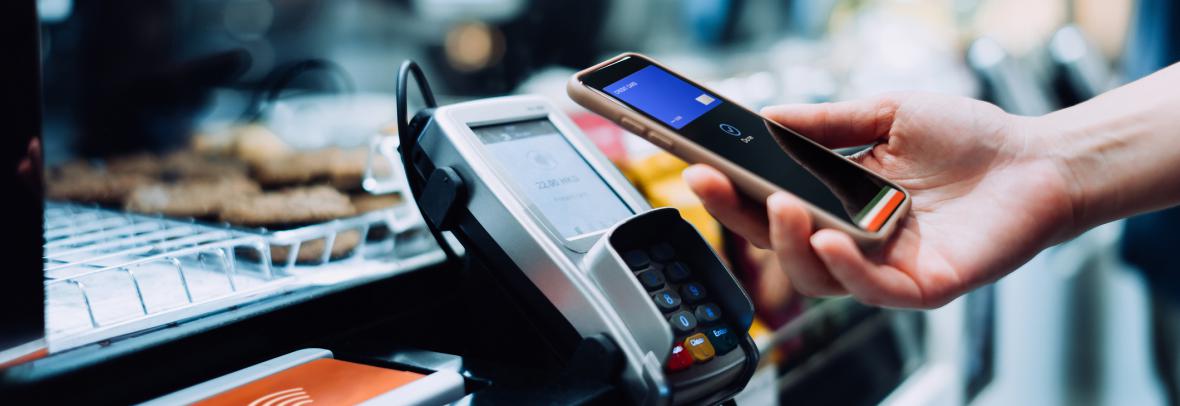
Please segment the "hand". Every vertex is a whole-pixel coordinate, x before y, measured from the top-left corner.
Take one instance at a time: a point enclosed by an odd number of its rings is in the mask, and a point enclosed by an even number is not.
[[[768,197],[764,207],[741,197],[727,178],[711,167],[697,164],[685,170],[683,177],[715,218],[760,248],[773,249],[792,284],[800,293],[813,296],[852,295],[869,305],[936,308],[973,288],[1000,278],[1067,233],[1074,214],[1067,175],[1043,151],[1052,151],[1055,138],[1034,134],[1033,119],[1010,115],[990,104],[966,98],[925,94],[897,94],[868,100],[814,105],[787,105],[765,108],[762,114],[833,149],[876,143],[871,150],[852,159],[910,191],[912,207],[891,239],[878,252],[862,253],[849,235],[829,228],[813,232],[812,221],[803,204],[795,196],[780,192]]]

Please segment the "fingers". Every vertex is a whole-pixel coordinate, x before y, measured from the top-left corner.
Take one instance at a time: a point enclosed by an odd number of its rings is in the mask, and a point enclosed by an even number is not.
[[[879,306],[902,307],[927,307],[921,288],[911,276],[892,266],[874,264],[865,258],[850,236],[839,231],[824,229],[811,236],[811,243],[817,255],[827,268],[832,276],[857,299],[867,304]]]
[[[718,171],[705,165],[696,164],[685,169],[682,175],[689,187],[700,199],[709,213],[728,228],[760,248],[769,248],[768,231],[765,214],[762,208],[758,207],[743,199],[738,193],[728,178]]]
[[[718,171],[710,167],[698,164],[685,169],[683,176],[689,186],[715,218],[759,248],[773,249],[791,282],[800,293],[810,296],[825,296],[851,294],[864,303],[872,305],[898,307],[930,307],[917,282],[908,274],[892,266],[872,263],[862,253],[850,236],[838,231],[825,229],[812,234],[811,218],[802,202],[787,193],[777,193],[768,198],[765,210],[742,199],[730,181]]]
[[[832,296],[848,293],[827,271],[825,266],[812,250],[810,239],[813,231],[811,217],[803,203],[797,198],[786,193],[780,192],[770,196],[767,201],[767,208],[770,242],[781,266],[799,293],[809,296]]]
[[[814,104],[791,104],[767,107],[761,110],[761,114],[829,148],[842,148],[869,144],[887,136],[899,105],[898,98],[893,96],[882,96],[874,98],[845,102]]]

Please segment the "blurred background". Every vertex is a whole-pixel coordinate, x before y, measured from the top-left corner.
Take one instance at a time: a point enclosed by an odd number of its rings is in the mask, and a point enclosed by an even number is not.
[[[825,401],[806,388],[842,386],[838,375],[792,380],[814,357],[863,318],[861,307],[846,300],[816,301],[796,296],[772,258],[725,231],[711,219],[679,179],[683,163],[570,102],[563,88],[571,73],[623,51],[643,52],[753,109],[771,104],[847,100],[900,89],[979,97],[1018,115],[1039,115],[1080,102],[1180,60],[1180,6],[1169,0],[599,0],[273,0],[103,1],[39,0],[43,75],[45,166],[145,152],[164,153],[180,149],[217,150],[234,147],[243,127],[266,129],[267,136],[295,149],[366,145],[373,133],[388,132],[394,113],[393,90],[397,66],[408,57],[421,63],[443,103],[514,93],[540,93],[562,106],[656,206],[678,206],[728,260],[756,302],[761,343],[774,353],[770,376],[752,384],[751,399]],[[897,330],[928,337],[880,374],[891,376],[866,400],[913,404],[1177,404],[1179,317],[1174,306],[1180,287],[1174,230],[1180,216],[1173,211],[1112,223],[1049,250],[1003,280],[932,312],[904,312],[914,325]],[[846,368],[872,368],[871,350]],[[829,320],[818,328],[811,315],[824,313]],[[759,398],[761,392],[798,394]]]

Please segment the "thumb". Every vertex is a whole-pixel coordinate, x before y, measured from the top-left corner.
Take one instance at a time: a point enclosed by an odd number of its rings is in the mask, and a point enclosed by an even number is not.
[[[900,103],[896,97],[884,96],[874,98],[845,102],[814,104],[790,104],[766,107],[760,112],[763,116],[797,132],[829,148],[842,148],[870,144],[887,136]]]

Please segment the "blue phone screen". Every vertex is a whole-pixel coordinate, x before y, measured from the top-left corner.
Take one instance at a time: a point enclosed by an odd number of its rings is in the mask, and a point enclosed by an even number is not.
[[[717,98],[655,66],[649,66],[635,72],[608,86],[604,89],[625,102],[645,112],[675,129],[680,129],[697,118],[721,104]]]

